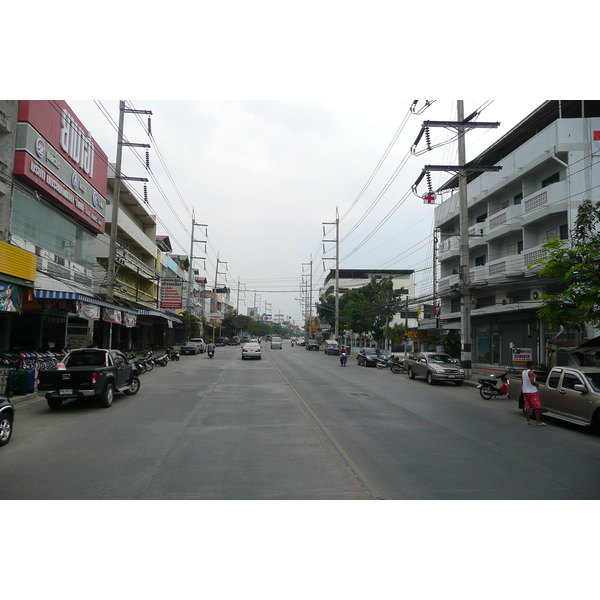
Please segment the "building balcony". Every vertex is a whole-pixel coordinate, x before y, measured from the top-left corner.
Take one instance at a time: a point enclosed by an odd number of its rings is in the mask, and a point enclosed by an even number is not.
[[[145,278],[154,280],[158,278],[159,274],[157,270],[147,265],[131,252],[122,247],[118,246],[117,248],[116,261],[117,263],[126,267]]]
[[[554,214],[567,211],[568,207],[568,194],[567,181],[564,181],[555,183],[524,198],[522,202],[523,212],[521,219],[521,225],[525,226]]]
[[[452,258],[459,257],[460,249],[458,236],[452,236],[440,242],[439,247],[439,255],[441,262]]]
[[[493,215],[488,221],[488,227],[486,231],[486,242],[505,235],[521,227],[521,217],[523,213],[523,205],[513,205]]]
[[[458,274],[452,274],[445,277],[441,277],[438,282],[438,290],[441,295],[448,293],[452,288],[456,288],[460,283],[460,279]]]
[[[504,279],[509,279],[516,276],[522,276],[526,268],[523,255],[521,254],[517,254],[515,255],[511,255],[489,262],[486,266],[488,270],[488,279],[493,281],[496,283]]]

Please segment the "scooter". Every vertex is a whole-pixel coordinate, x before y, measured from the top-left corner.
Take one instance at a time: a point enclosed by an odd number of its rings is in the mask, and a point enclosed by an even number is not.
[[[166,353],[154,359],[154,362],[160,366],[164,367],[167,366],[169,359],[168,353]]]
[[[510,399],[509,392],[509,377],[508,379],[509,370],[497,376],[491,375],[490,378],[479,378],[477,387],[479,390],[481,397],[485,399],[490,399],[499,396],[506,396]],[[501,385],[497,384],[501,381]]]
[[[180,353],[173,348],[171,348],[173,347],[169,348],[167,352],[169,360],[179,361]]]
[[[347,365],[347,354],[343,353],[345,354],[340,354],[340,364],[343,368],[344,367]]]
[[[213,358],[215,353],[214,349],[211,349],[207,351],[207,353],[208,357],[212,359]]]

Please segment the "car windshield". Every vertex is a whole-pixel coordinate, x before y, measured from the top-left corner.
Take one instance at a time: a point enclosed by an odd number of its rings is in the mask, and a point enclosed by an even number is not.
[[[429,362],[434,363],[440,363],[449,364],[453,361],[451,361],[451,357],[447,355],[430,355],[429,358]]]
[[[183,344],[185,345],[183,346],[194,346],[197,344],[193,342],[187,342]]]
[[[379,349],[371,348],[364,348],[365,354],[375,355],[380,353],[380,351]]]
[[[594,373],[584,372],[584,375],[587,380],[590,384],[594,392],[600,392],[600,373]]]
[[[246,343],[244,347],[246,349],[255,349],[260,347],[258,343]]]

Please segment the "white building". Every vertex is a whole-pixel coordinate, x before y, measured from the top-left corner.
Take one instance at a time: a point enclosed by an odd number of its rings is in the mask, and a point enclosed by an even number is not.
[[[558,336],[578,338],[576,333],[554,331],[537,316],[538,298],[544,292],[555,293],[562,283],[539,277],[528,265],[544,255],[543,244],[553,238],[568,240],[580,204],[585,198],[595,203],[600,200],[600,160],[592,152],[593,133],[600,128],[600,101],[546,101],[502,138],[467,165],[495,165],[503,167],[499,172],[471,172],[468,177],[469,264],[473,363],[506,365],[512,362],[512,348],[531,348],[534,362],[545,362],[546,342]],[[456,175],[437,192],[454,190],[453,195],[435,209],[435,226],[441,231],[439,253],[439,295],[441,299],[440,327],[460,329],[461,303],[459,268],[459,209],[458,180]]]

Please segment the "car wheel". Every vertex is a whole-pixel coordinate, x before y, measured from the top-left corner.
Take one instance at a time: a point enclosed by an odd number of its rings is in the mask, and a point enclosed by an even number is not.
[[[63,401],[61,399],[53,398],[49,398],[47,401],[48,405],[50,409],[55,410],[59,409],[61,406]]]
[[[101,399],[101,406],[104,408],[108,408],[112,405],[114,397],[114,385],[111,383],[107,383],[106,389],[104,395]]]
[[[411,367],[409,367],[408,370],[408,377],[413,380],[415,379],[415,375]]]
[[[0,446],[6,445],[10,440],[12,435],[13,427],[13,420],[11,415],[5,413],[0,416]]]
[[[134,376],[132,379],[131,387],[127,390],[123,390],[126,395],[136,395],[140,388],[140,383],[139,378]]]
[[[434,381],[431,372],[428,372],[426,376],[426,380],[429,385],[433,385],[434,383]]]

